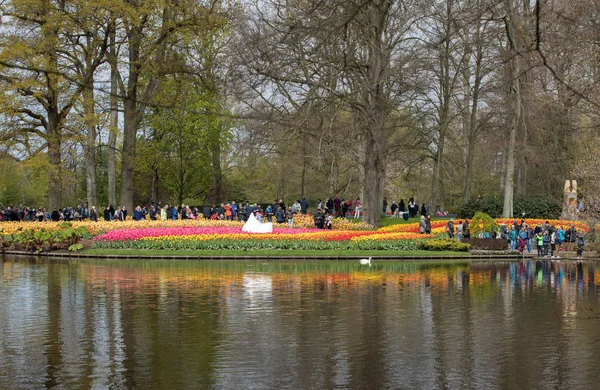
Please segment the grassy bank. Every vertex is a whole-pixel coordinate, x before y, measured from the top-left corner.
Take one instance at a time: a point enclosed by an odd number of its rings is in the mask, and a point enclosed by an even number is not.
[[[380,256],[401,258],[414,257],[445,257],[458,256],[466,258],[470,256],[467,252],[433,251],[416,250],[410,251],[347,251],[323,250],[283,250],[279,251],[273,250],[213,250],[191,251],[148,250],[112,249],[89,249],[80,253],[88,255],[115,255],[138,256],[199,256],[222,257],[271,257],[275,256],[288,257],[326,257],[363,258],[371,256],[375,258]]]

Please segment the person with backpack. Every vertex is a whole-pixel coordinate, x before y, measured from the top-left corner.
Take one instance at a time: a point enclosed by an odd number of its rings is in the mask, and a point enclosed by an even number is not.
[[[547,257],[548,255],[548,249],[550,241],[549,231],[544,231],[543,234],[543,257]]]
[[[425,234],[431,234],[431,219],[430,215],[427,215],[425,221],[426,226],[425,230]]]
[[[454,238],[454,219],[450,219],[450,220],[446,225],[445,230],[448,235],[450,239]]]
[[[510,250],[516,250],[517,248],[517,237],[518,239],[517,231],[514,225],[512,226],[511,227],[509,233],[508,231],[508,236],[510,244]]]

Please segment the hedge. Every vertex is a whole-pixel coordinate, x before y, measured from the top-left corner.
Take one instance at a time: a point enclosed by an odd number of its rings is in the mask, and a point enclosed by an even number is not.
[[[470,244],[451,239],[436,239],[432,240],[424,241],[420,243],[420,249],[431,251],[452,251],[467,252],[470,248]]]

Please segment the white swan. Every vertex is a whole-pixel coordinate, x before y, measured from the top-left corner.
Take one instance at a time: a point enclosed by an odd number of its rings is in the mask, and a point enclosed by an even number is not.
[[[369,259],[360,259],[360,264],[363,265],[367,265],[367,263],[370,267],[371,263],[371,257],[367,258]]]

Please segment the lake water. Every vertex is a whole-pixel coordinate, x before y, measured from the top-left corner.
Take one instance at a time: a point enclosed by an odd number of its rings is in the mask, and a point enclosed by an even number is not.
[[[353,262],[314,262],[79,261],[5,260],[0,265],[0,389],[80,388],[177,389],[391,388],[395,389],[536,388],[593,389],[600,385],[600,264],[544,261],[467,263],[374,262],[372,268]]]

